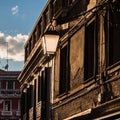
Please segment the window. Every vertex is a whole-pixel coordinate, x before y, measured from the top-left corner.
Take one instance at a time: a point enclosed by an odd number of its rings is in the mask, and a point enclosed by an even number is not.
[[[7,84],[7,89],[13,89],[14,88],[13,85],[14,87],[13,83],[15,82],[11,81],[8,81]]]
[[[41,76],[39,76],[38,79],[38,102],[41,101]]]
[[[69,57],[68,52],[68,45],[67,45],[63,47],[60,52],[60,79],[59,90],[59,94],[62,94],[68,91],[69,89],[69,65],[68,67],[69,63],[68,58]]]
[[[56,16],[57,14],[60,10],[62,7],[63,9],[63,4],[64,6],[66,1],[60,0],[54,0],[53,5],[53,9],[55,10],[53,10]]]
[[[44,71],[42,71],[41,82],[42,86],[41,84],[41,92],[42,90],[41,95],[42,104],[41,109],[41,119],[44,120],[42,119],[48,120],[49,118],[49,108],[51,103],[50,102],[50,91],[51,93],[50,89],[51,77],[51,69],[52,71],[51,67],[48,67],[47,69],[46,67]]]
[[[5,100],[4,107],[4,111],[11,111],[11,103],[8,99],[6,102]]]
[[[95,36],[95,33],[94,35],[95,29],[95,21],[94,21],[88,25],[86,25],[85,32],[85,52],[84,57],[85,55],[84,60],[84,79],[86,80],[92,77],[93,77],[94,73],[95,65],[95,58],[94,60],[95,56],[95,38],[94,40]]]
[[[1,89],[5,89],[6,87],[6,81],[1,81]]]
[[[106,33],[106,39],[107,43],[106,43],[107,59],[107,66],[110,66],[118,62],[119,60],[120,62],[120,2],[118,2],[114,3],[114,4],[110,6],[109,10],[105,17],[105,24],[107,28],[105,29]]]
[[[68,0],[69,4],[70,5],[71,5],[77,0]]]
[[[33,102],[34,107],[36,104],[36,80],[34,80],[33,93],[33,99],[34,97]]]
[[[29,42],[29,46],[30,50],[31,51],[33,47],[33,42],[31,38],[30,38]]]
[[[33,107],[34,103],[34,86],[32,85],[31,84],[28,90],[28,97],[29,101],[28,99],[29,103],[29,108]]]
[[[22,110],[21,109],[21,102],[22,101],[18,100],[18,111]]]
[[[49,14],[49,9],[46,9],[44,16],[45,22],[45,26],[47,26],[48,25],[50,21]]]
[[[21,113],[22,115],[25,114],[26,108],[26,103],[25,105],[26,101],[26,93],[24,92],[22,92],[21,101],[21,111],[22,109]]]
[[[34,31],[32,37],[32,38],[34,42],[34,44],[35,44],[37,40],[36,31]]]
[[[36,89],[37,85],[36,87],[37,83],[36,85],[36,80],[34,80],[33,91],[33,112],[34,110],[33,115],[33,120],[36,120]]]
[[[40,22],[39,22],[36,29],[37,33],[37,40],[39,40],[41,33]]]
[[[28,43],[25,48],[25,61],[29,55],[29,51],[30,53],[29,48]]]

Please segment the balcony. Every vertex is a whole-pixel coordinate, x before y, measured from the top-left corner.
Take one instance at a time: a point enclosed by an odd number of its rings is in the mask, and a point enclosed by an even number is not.
[[[107,69],[107,78],[108,80],[113,79],[114,81],[114,77],[116,79],[120,77],[120,61],[118,61],[118,62],[108,68]]]
[[[21,94],[20,90],[11,90],[1,89],[0,92],[0,97],[4,97],[2,98],[7,97],[20,97],[21,95]]]
[[[64,16],[66,12],[66,10],[68,7],[67,2],[62,0],[56,0],[53,4],[53,9],[54,7],[53,13],[54,11],[54,17],[57,18],[61,16]]]
[[[16,111],[16,116],[21,116],[21,112],[20,111]]]
[[[1,114],[3,116],[12,116],[13,112],[12,114],[12,111],[2,111]]]

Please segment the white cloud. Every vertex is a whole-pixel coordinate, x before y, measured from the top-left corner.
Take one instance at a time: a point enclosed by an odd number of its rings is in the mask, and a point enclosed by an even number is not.
[[[17,4],[16,6],[15,6],[12,8],[11,9],[12,14],[14,15],[18,13],[19,12],[19,8]]]
[[[24,44],[27,39],[28,39],[28,35],[17,34],[16,36],[5,35],[4,33],[0,32],[0,58],[7,58],[7,42],[8,44],[8,59],[11,59],[15,61],[23,61],[24,59]]]
[[[4,33],[0,32],[0,38],[4,37]]]

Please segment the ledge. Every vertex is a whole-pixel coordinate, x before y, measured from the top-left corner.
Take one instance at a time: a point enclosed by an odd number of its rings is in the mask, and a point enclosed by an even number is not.
[[[76,114],[67,118],[63,119],[64,120],[71,120],[77,117],[83,116],[91,113],[92,111],[91,107],[90,109],[84,111]]]
[[[95,120],[103,120],[103,119],[112,117],[118,115],[120,115],[120,97],[118,98],[117,98],[113,100],[109,101],[94,108],[90,108],[86,110],[73,115],[68,117],[62,120],[73,120],[77,118],[77,119],[82,120],[90,119]]]

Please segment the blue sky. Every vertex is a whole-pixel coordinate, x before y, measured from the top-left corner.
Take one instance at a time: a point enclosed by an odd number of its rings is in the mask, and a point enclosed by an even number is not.
[[[4,69],[4,67],[6,64],[7,63],[6,60],[8,58],[9,69],[8,70],[16,71],[17,70],[21,70],[23,69],[24,53],[24,46],[25,42],[27,39],[34,26],[34,25],[38,18],[47,1],[48,0],[1,0],[0,3],[0,69]],[[8,46],[7,48],[7,44],[8,42]],[[8,53],[7,51],[8,48]]]

